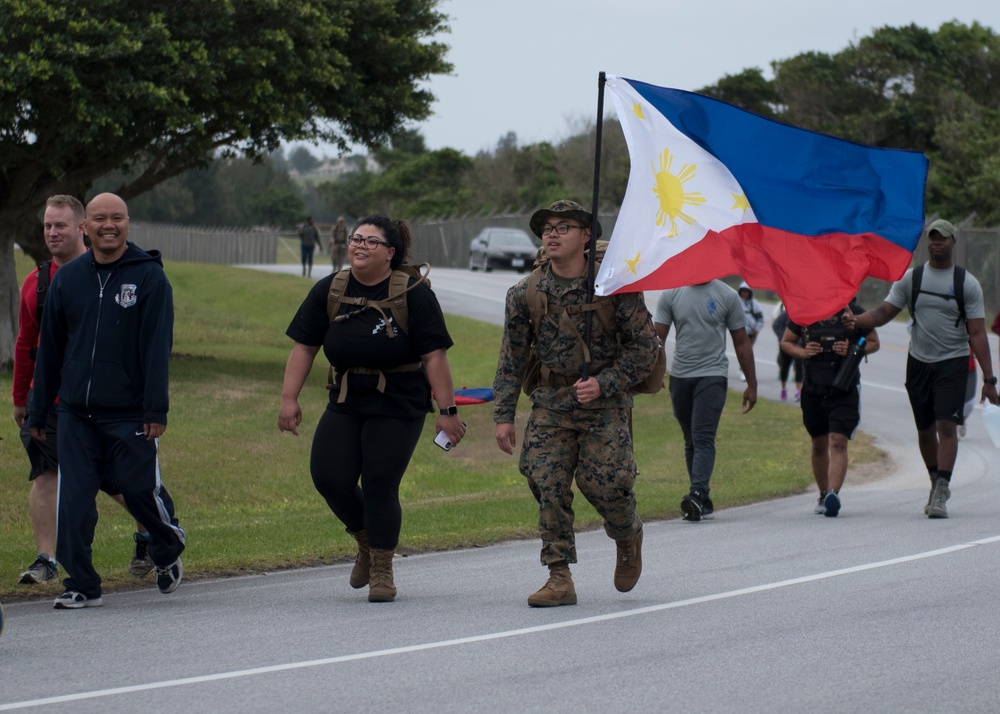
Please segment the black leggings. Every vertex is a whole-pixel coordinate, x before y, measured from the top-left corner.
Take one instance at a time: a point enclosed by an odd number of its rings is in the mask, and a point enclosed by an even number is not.
[[[379,549],[394,549],[398,544],[402,517],[398,494],[400,483],[420,437],[425,418],[403,419],[379,416],[346,415],[325,410],[315,432],[311,453],[310,470],[316,490],[323,496],[331,510],[345,525],[350,532],[365,529],[370,546]]]
[[[788,380],[790,369],[794,366],[794,380],[796,384],[800,384],[803,380],[803,361],[792,357],[779,348],[777,359],[779,370],[779,381],[785,384]]]

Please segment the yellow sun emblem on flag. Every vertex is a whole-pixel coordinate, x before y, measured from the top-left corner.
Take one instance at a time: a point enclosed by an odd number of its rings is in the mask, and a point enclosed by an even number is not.
[[[686,192],[683,185],[695,177],[697,166],[686,163],[675,176],[670,171],[674,157],[666,147],[659,158],[659,170],[651,163],[655,179],[653,191],[659,203],[656,218],[656,226],[663,226],[669,218],[670,226],[668,237],[674,237],[678,235],[677,219],[690,225],[695,223],[695,219],[682,211],[685,205],[703,205],[707,199],[699,192]]]

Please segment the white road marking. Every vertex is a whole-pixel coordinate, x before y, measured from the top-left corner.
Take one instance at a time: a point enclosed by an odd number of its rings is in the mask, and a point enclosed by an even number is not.
[[[886,560],[719,593],[613,613],[500,632],[320,659],[142,684],[5,704],[0,704],[0,711],[12,711],[46,705],[106,697],[137,692],[248,677],[278,672],[309,668],[437,649],[539,633],[609,621],[754,594],[907,563],[957,552],[978,546],[999,543],[999,535],[971,542]]]

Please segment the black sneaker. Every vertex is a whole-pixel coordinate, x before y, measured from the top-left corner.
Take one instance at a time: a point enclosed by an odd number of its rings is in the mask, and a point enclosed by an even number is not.
[[[128,566],[129,573],[137,577],[144,577],[154,570],[155,566],[148,553],[149,536],[135,532],[134,537],[135,545],[133,555]]]
[[[710,520],[714,518],[714,505],[710,498],[706,496],[703,501],[702,512],[702,520]]]
[[[24,584],[41,584],[52,580],[56,578],[58,573],[55,563],[49,559],[48,555],[43,553],[38,555],[30,567],[19,576],[19,583]]]
[[[183,567],[180,557],[175,562],[165,567],[156,566],[156,580],[157,586],[161,593],[167,594],[172,592],[177,589],[183,578]]]
[[[841,500],[836,492],[830,491],[825,498],[825,510],[824,515],[827,517],[837,517],[841,508]]]
[[[704,505],[702,493],[698,489],[693,489],[690,493],[683,498],[681,502],[681,508],[684,514],[683,519],[692,522],[701,521],[704,509]]]

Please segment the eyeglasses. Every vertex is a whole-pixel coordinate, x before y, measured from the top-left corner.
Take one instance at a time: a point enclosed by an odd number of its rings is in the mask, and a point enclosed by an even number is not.
[[[555,232],[560,235],[565,235],[572,229],[582,229],[583,227],[579,225],[563,224],[565,223],[554,226],[548,225],[543,226],[541,233],[543,237],[553,232]]]
[[[363,236],[360,234],[356,234],[349,236],[348,241],[352,246],[357,247],[363,246],[369,250],[374,250],[381,246],[388,246],[388,243],[373,236]]]

